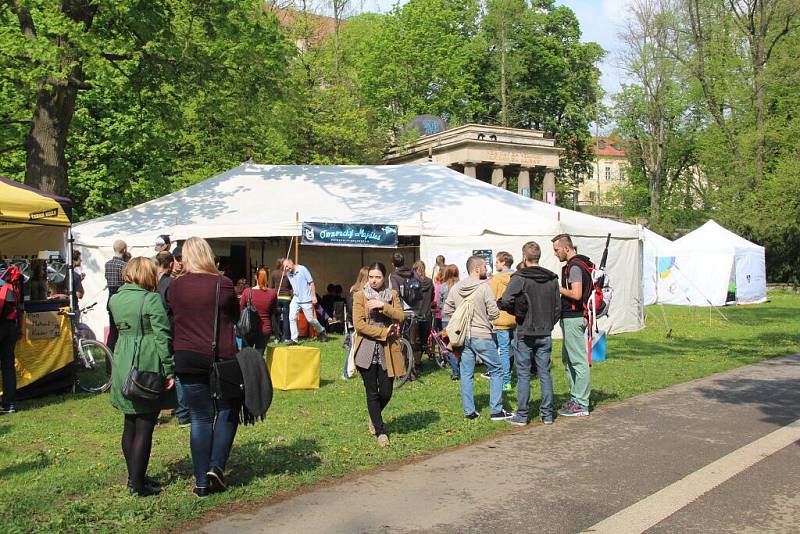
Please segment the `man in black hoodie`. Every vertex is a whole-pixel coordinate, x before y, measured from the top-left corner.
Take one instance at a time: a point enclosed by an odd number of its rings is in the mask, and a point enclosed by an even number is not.
[[[537,265],[541,256],[540,245],[532,241],[525,244],[522,249],[524,267],[512,275],[508,286],[498,303],[500,308],[515,315],[517,323],[515,346],[515,362],[518,380],[517,387],[517,412],[507,420],[511,424],[522,426],[528,424],[528,406],[530,390],[531,357],[535,358],[542,395],[540,407],[540,415],[544,424],[551,424],[553,420],[553,388],[550,370],[550,358],[552,347],[551,333],[560,316],[561,309],[558,276],[554,273]]]

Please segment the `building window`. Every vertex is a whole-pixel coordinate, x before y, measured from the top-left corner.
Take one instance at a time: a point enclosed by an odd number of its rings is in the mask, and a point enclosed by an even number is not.
[[[624,168],[619,170],[619,179],[621,182],[625,182],[627,177],[626,174],[627,174],[625,169]]]
[[[590,191],[589,194],[589,198],[591,202],[594,202],[596,199],[596,194],[594,191]]]
[[[611,168],[610,166],[606,166],[605,169],[605,177],[606,181],[610,181],[611,179],[612,174],[611,173]]]

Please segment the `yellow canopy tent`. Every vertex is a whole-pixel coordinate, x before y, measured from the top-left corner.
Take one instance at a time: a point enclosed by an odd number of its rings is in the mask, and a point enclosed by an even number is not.
[[[59,251],[71,266],[71,249],[69,245],[72,203],[69,199],[46,193],[4,177],[0,176],[0,259],[34,259],[41,250]],[[15,351],[18,397],[33,396],[62,388],[73,383],[69,364],[73,361],[72,334],[68,317],[58,314],[59,307],[64,302],[52,301],[33,302],[25,301],[23,318],[21,322],[22,337],[16,344]],[[53,324],[54,328],[47,329],[39,328],[44,323]]]
[[[70,199],[42,192],[36,189],[0,176],[0,254],[5,257],[28,257],[42,250],[60,250],[66,258],[68,254],[67,246],[68,230],[71,225],[70,219],[72,204]]]

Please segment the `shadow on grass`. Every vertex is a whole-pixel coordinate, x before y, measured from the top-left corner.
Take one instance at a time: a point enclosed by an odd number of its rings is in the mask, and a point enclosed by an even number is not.
[[[400,416],[388,422],[388,427],[390,432],[398,434],[404,434],[422,430],[442,419],[439,414],[431,410],[424,411],[411,413]]]
[[[0,480],[5,479],[11,476],[23,474],[40,469],[48,467],[52,462],[50,458],[43,452],[39,451],[35,459],[16,463],[0,469]]]
[[[742,358],[747,359],[763,355],[766,349],[774,351],[785,343],[787,339],[795,339],[800,346],[800,338],[787,333],[773,332],[750,337],[737,339],[732,343],[730,338],[709,335],[701,339],[695,338],[688,338],[675,334],[670,338],[665,338],[661,341],[652,341],[640,339],[629,339],[622,341],[610,340],[609,345],[609,357],[618,360],[634,360],[650,357],[655,355],[679,357],[698,355],[703,352],[714,351],[731,358]]]
[[[322,464],[319,455],[319,444],[315,439],[297,438],[290,444],[271,445],[259,442],[246,442],[240,445],[234,444],[227,467],[227,481],[232,484],[239,485],[245,485],[255,479],[271,475],[278,475],[282,474],[293,475],[315,470]],[[193,475],[192,459],[188,455],[171,463],[166,466],[170,482],[180,478],[187,478]]]

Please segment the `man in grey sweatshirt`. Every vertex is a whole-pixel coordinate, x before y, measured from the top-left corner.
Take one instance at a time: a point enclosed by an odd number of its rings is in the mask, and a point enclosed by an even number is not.
[[[460,361],[460,380],[462,403],[466,419],[476,419],[479,415],[474,408],[474,371],[477,355],[487,366],[490,379],[490,405],[491,421],[503,421],[511,415],[504,410],[502,402],[502,368],[496,345],[492,336],[492,322],[499,316],[500,312],[491,289],[486,282],[487,270],[484,258],[472,255],[467,261],[466,266],[468,277],[456,283],[448,293],[443,312],[450,317],[466,298],[471,297],[474,304],[474,313],[471,318],[469,331],[463,349]]]

